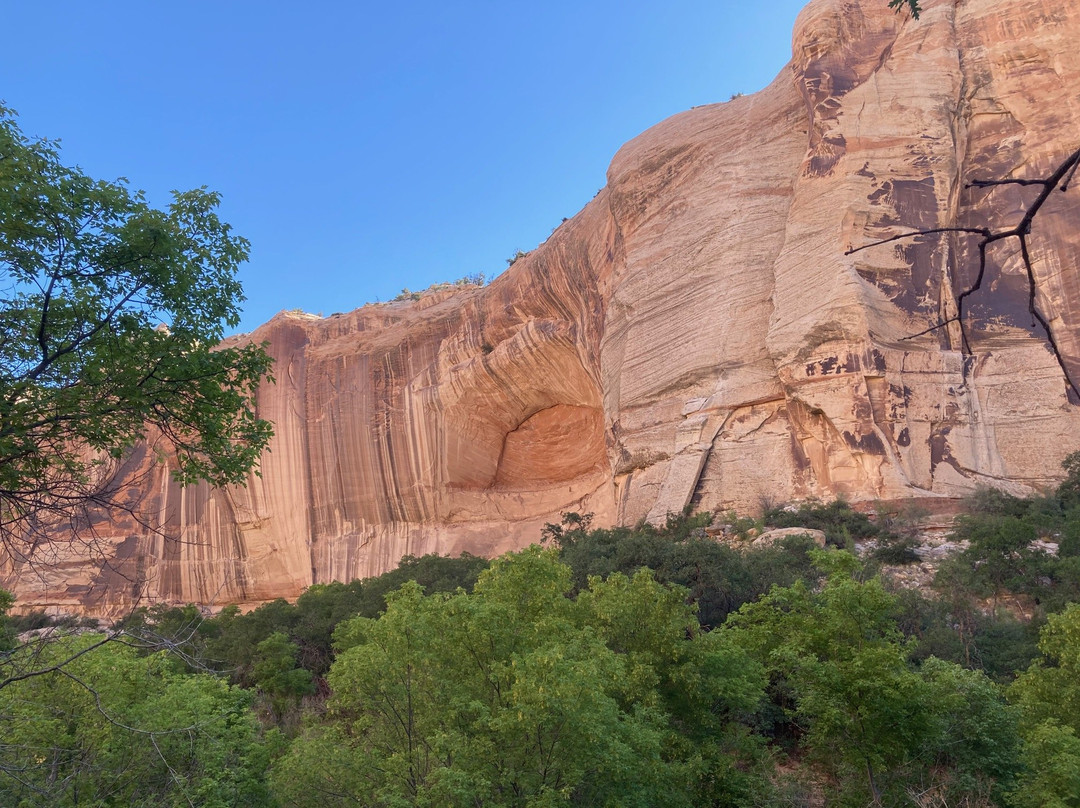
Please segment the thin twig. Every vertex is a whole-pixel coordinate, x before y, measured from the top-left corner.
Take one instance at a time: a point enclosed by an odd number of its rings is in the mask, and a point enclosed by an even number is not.
[[[982,235],[987,238],[993,234],[986,228],[952,227],[945,227],[916,231],[897,235],[844,251],[844,255],[850,255],[865,249],[901,240],[923,235],[954,232]]]
[[[932,332],[954,322],[958,322],[958,317],[951,317],[917,333],[900,338],[903,340],[908,340],[916,338]]]

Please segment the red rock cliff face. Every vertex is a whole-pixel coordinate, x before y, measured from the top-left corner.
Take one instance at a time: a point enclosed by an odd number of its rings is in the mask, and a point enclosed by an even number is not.
[[[907,339],[949,316],[978,266],[970,237],[922,237],[844,256],[845,250],[912,228],[1013,223],[1030,188],[966,189],[971,178],[1044,175],[1080,142],[1080,10],[1065,0],[932,0],[918,23],[890,13],[883,0],[814,0],[796,22],[792,61],[771,86],[755,95],[682,113],[630,141],[612,160],[606,188],[548,240],[486,288],[431,295],[416,303],[374,305],[326,319],[282,314],[252,334],[275,355],[277,383],[259,392],[260,414],[277,424],[272,449],[246,489],[179,488],[145,457],[130,461],[147,475],[132,493],[154,531],[133,521],[99,525],[110,560],[66,556],[18,584],[20,599],[103,612],[127,609],[135,598],[223,604],[294,596],[312,583],[378,574],[407,553],[499,553],[537,540],[541,526],[567,510],[594,513],[599,524],[655,519],[685,507],[755,509],[762,499],[954,497],[987,483],[1022,493],[1053,482],[1063,455],[1080,446],[1080,407],[1068,400],[1063,372],[1027,312],[1027,281],[1014,244],[994,246],[982,291],[968,299],[973,356],[962,356],[956,325]],[[1038,217],[1032,237],[1039,303],[1071,368],[1080,371],[1080,193],[1057,194]]]

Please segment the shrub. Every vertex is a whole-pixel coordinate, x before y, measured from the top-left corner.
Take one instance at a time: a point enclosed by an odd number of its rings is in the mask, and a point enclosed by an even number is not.
[[[821,530],[825,533],[827,544],[846,549],[853,540],[877,538],[882,534],[881,529],[867,515],[852,509],[848,503],[841,499],[828,503],[812,500],[800,504],[797,509],[792,510],[788,507],[770,509],[765,514],[765,523],[778,527],[804,527]]]

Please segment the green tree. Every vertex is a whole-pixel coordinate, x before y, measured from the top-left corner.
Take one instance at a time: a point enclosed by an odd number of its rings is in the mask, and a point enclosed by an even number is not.
[[[314,693],[312,672],[297,666],[298,646],[283,633],[275,632],[258,644],[253,669],[254,683],[267,698],[275,717],[280,718],[288,707],[297,703],[301,697]]]
[[[816,560],[829,572],[821,593],[814,592],[800,582],[786,589],[776,589],[756,603],[746,605],[729,619],[723,630],[734,632],[741,644],[773,674],[775,689],[790,693],[793,714],[804,743],[820,765],[842,782],[853,782],[861,772],[866,795],[878,805],[882,797],[882,777],[901,767],[928,729],[919,691],[922,681],[907,665],[907,652],[894,619],[895,602],[876,579],[868,582],[857,581],[858,560],[847,552],[817,552]]]
[[[699,805],[694,792],[705,771],[723,773],[712,757],[671,754],[680,717],[713,716],[719,725],[758,702],[762,683],[760,670],[738,649],[703,642],[683,591],[657,585],[647,574],[592,581],[580,600],[571,599],[571,570],[556,560],[554,552],[533,548],[498,559],[480,576],[473,593],[427,596],[412,582],[389,596],[387,610],[379,619],[357,618],[342,625],[335,634],[340,653],[328,676],[332,691],[326,722],[313,724],[276,766],[274,783],[284,802],[296,805],[459,805],[508,806]],[[738,769],[729,755],[725,772]]]
[[[1025,773],[1019,786],[1010,796],[1010,803],[1018,808],[1077,808],[1080,804],[1080,739],[1073,728],[1052,718],[1032,726],[1026,733],[1022,759],[1025,765]]]
[[[909,661],[911,646],[897,627],[898,598],[885,591],[879,579],[861,580],[858,559],[843,551],[814,551],[812,555],[828,576],[818,592],[800,582],[788,588],[777,588],[759,601],[745,606],[720,629],[764,665],[770,675],[773,699],[795,722],[790,735],[828,777],[838,798],[862,805],[901,802],[912,784],[932,782],[935,772],[947,771],[946,787],[991,793],[997,782],[1010,776],[1015,738],[1009,716],[992,683],[981,673],[966,671],[955,665],[930,658],[919,671]]]
[[[1030,547],[1037,537],[1036,529],[1026,520],[1012,516],[1001,516],[976,513],[958,518],[953,536],[968,543],[968,547],[946,565],[943,575],[948,576],[953,570],[966,584],[967,589],[983,597],[993,597],[995,605],[1002,594],[1009,591],[1024,591],[1034,580],[1046,555]]]
[[[748,722],[763,699],[765,681],[763,668],[723,632],[702,633],[684,587],[659,584],[650,570],[640,569],[631,578],[616,572],[605,580],[594,576],[577,600],[581,623],[597,631],[607,647],[624,658],[625,676],[620,700],[625,711],[652,709],[667,717],[664,743],[666,764],[677,773],[694,805],[751,804],[765,793],[760,767],[768,765],[761,740],[748,733]]]
[[[923,743],[915,748],[909,777],[921,794],[933,788],[942,798],[942,804],[963,804],[962,799],[977,804],[977,798],[1000,802],[1004,794],[1013,784],[1020,767],[1020,739],[1017,723],[1017,712],[1006,703],[1001,690],[981,671],[967,670],[957,664],[931,657],[917,670],[924,684],[922,693],[929,724]]]
[[[855,510],[844,499],[837,499],[828,503],[812,500],[800,503],[796,511],[781,507],[769,508],[765,513],[765,519],[767,523],[776,527],[804,527],[822,530],[825,534],[827,543],[842,548],[851,549],[853,540],[892,538],[885,535],[885,531],[867,515]]]
[[[1050,615],[1040,635],[1039,648],[1041,655],[1010,687],[1009,696],[1020,708],[1026,770],[1012,798],[1014,804],[1023,808],[1046,806],[1060,808],[1080,806],[1080,604],[1070,604],[1062,613]]]
[[[1080,506],[1080,452],[1071,452],[1062,462],[1062,467],[1066,472],[1066,478],[1057,489],[1057,498],[1065,508]]]
[[[69,659],[62,667],[14,683],[0,692],[0,804],[19,808],[45,805],[61,808],[80,806],[202,806],[206,808],[261,807],[274,805],[264,782],[270,754],[257,737],[257,725],[250,709],[252,695],[209,675],[179,673],[168,655],[142,656],[133,648],[114,642],[77,657],[78,651],[94,646],[95,636],[67,637],[41,648],[43,667]]]
[[[217,217],[218,195],[203,189],[175,193],[167,210],[154,209],[123,180],[101,182],[62,164],[56,143],[24,137],[10,110],[0,107],[0,264],[4,281],[0,296],[0,539],[9,558],[27,560],[37,542],[67,531],[67,541],[96,508],[137,509],[114,486],[118,463],[140,440],[175,457],[172,474],[184,484],[204,479],[216,485],[244,482],[269,440],[272,425],[257,417],[253,401],[257,385],[269,375],[270,359],[258,345],[219,346],[226,326],[236,326],[243,297],[235,272],[248,255],[248,243]]]
[[[395,569],[376,577],[344,583],[336,582],[312,585],[293,604],[279,598],[242,615],[236,607],[228,607],[215,617],[198,621],[198,635],[193,638],[196,646],[205,643],[205,658],[210,665],[231,671],[233,681],[246,687],[254,686],[253,669],[257,646],[277,631],[297,646],[296,663],[317,678],[326,676],[333,657],[332,633],[338,624],[354,616],[376,617],[387,608],[385,595],[410,580],[415,580],[429,592],[454,592],[460,587],[470,592],[479,573],[489,563],[484,559],[464,553],[455,559],[432,554],[421,557],[404,556]],[[156,612],[152,609],[144,613],[155,634],[183,639],[190,636],[191,622],[178,618],[175,609]]]
[[[215,485],[243,483],[271,437],[271,425],[257,416],[254,399],[257,386],[270,375],[270,360],[261,345],[220,345],[225,327],[238,325],[242,292],[235,273],[248,254],[248,243],[217,217],[218,195],[203,189],[175,193],[167,210],[157,210],[123,181],[100,181],[62,163],[56,143],[24,137],[11,111],[0,106],[0,491],[0,558],[9,568],[48,562],[42,551],[55,542],[83,541],[94,552],[92,523],[117,512],[142,517],[121,470],[139,467],[147,452],[170,456],[173,476],[184,485],[203,480]],[[190,711],[213,705],[231,722],[247,710],[247,695],[222,689],[217,680],[150,678],[157,690],[136,690],[114,702],[110,695],[143,664],[114,642],[123,634],[17,644],[0,656],[1,720],[5,722],[0,768],[9,775],[3,804],[106,804],[116,789],[143,792],[100,779],[105,761],[138,743],[160,763],[156,783],[169,783],[183,769],[196,793],[218,793],[195,769],[215,765],[215,750],[195,743],[202,730],[192,729],[176,754],[199,753],[187,765],[163,751],[183,735],[126,711],[146,698],[163,699],[188,713],[191,728],[205,721]],[[165,721],[178,717],[163,701],[155,708]],[[159,798],[134,798],[122,804],[168,804]],[[199,804],[245,804],[244,800],[224,797]],[[127,772],[129,764],[116,762],[116,772]]]
[[[1080,604],[1070,604],[1063,612],[1049,616],[1041,632],[1038,644],[1040,655],[1025,672],[1019,676],[1010,689],[1010,697],[1022,708],[1023,724],[1027,729],[1046,720],[1056,720],[1080,733]]]
[[[547,524],[543,532],[545,541],[559,548],[561,560],[572,568],[575,590],[585,590],[591,577],[605,577],[617,571],[629,576],[642,568],[650,568],[661,583],[687,588],[702,626],[708,628],[720,625],[731,611],[767,592],[773,584],[787,586],[800,578],[815,579],[821,574],[810,563],[807,552],[815,545],[810,537],[792,536],[773,546],[741,550],[705,537],[701,529],[708,523],[708,515],[669,517],[665,525],[658,527],[647,524],[631,527],[620,526],[607,529],[590,529],[589,515],[563,514],[562,525]]]

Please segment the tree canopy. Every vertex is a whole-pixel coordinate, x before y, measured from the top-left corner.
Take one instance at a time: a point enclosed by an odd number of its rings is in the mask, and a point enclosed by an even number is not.
[[[248,243],[217,217],[218,195],[203,188],[175,193],[167,210],[155,209],[123,180],[96,180],[62,163],[56,142],[25,137],[10,110],[0,107],[0,418],[0,539],[8,556],[25,560],[40,533],[75,535],[92,508],[124,506],[111,484],[123,456],[140,441],[150,441],[154,450],[175,457],[172,472],[183,483],[205,480],[217,485],[241,482],[256,464],[271,435],[271,425],[257,416],[253,398],[259,382],[269,377],[270,359],[260,345],[219,346],[226,326],[237,326],[243,294],[235,273],[248,254]]]
[[[744,606],[720,630],[762,664],[771,677],[771,691],[781,714],[792,723],[787,728],[834,785],[829,788],[845,804],[902,804],[912,792],[987,798],[1012,777],[1018,741],[1014,724],[997,691],[985,675],[930,656],[919,669],[909,663],[913,644],[905,639],[896,622],[898,598],[885,590],[880,579],[861,580],[861,566],[856,556],[836,550],[810,552],[828,576],[816,592],[801,581],[788,588],[775,587],[767,596]]]
[[[210,675],[181,673],[169,654],[140,655],[134,647],[114,642],[79,657],[78,652],[97,643],[94,635],[65,637],[41,648],[43,668],[70,658],[61,668],[13,684],[0,692],[0,804],[20,808],[34,806],[187,806],[264,808],[273,804],[264,779],[270,760],[266,747],[259,741],[257,721],[250,709],[252,694]]]
[[[571,599],[571,569],[557,561],[555,552],[535,547],[497,559],[479,578],[473,593],[426,596],[411,582],[390,596],[386,612],[379,619],[357,618],[342,623],[335,634],[339,655],[328,676],[332,693],[324,722],[313,722],[277,764],[274,782],[279,797],[288,805],[448,805],[521,806],[616,805],[631,806],[711,804],[717,792],[744,797],[753,756],[741,754],[731,728],[737,716],[761,698],[761,670],[719,634],[701,635],[684,590],[657,584],[650,573],[593,578],[578,600]]]

